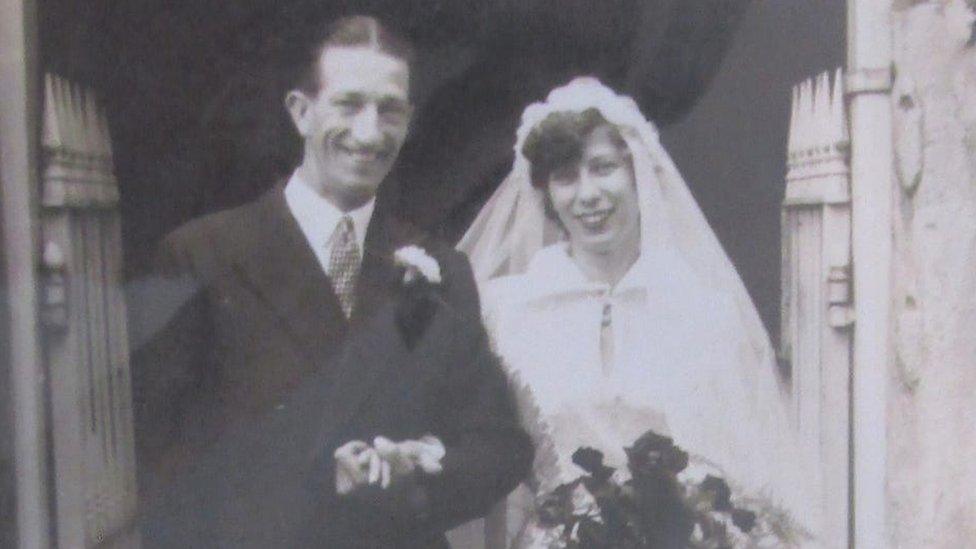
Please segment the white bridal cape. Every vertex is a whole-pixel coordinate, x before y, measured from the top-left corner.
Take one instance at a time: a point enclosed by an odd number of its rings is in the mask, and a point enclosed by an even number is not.
[[[571,455],[580,445],[601,449],[612,467],[625,468],[624,448],[650,428],[674,438],[676,444],[722,469],[730,484],[750,494],[764,496],[798,514],[803,513],[803,490],[797,480],[803,473],[786,398],[769,339],[742,282],[658,138],[657,132],[631,99],[616,94],[593,78],[577,78],[525,110],[517,137],[515,165],[458,245],[468,253],[481,287],[487,328],[518,392],[522,415],[538,449],[530,490],[539,494],[583,473],[571,463]],[[553,111],[581,111],[594,107],[621,132],[632,154],[641,220],[641,257],[614,288],[587,280],[569,255],[560,230],[545,216],[540,192],[530,186],[528,161],[520,153],[528,133]],[[600,322],[609,304],[614,355],[610,364],[602,363],[600,349]]]

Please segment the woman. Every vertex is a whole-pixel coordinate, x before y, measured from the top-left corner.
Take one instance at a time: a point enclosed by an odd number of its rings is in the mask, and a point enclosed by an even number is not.
[[[544,103],[532,105],[523,114],[513,171],[486,205],[459,246],[468,253],[482,286],[486,322],[496,347],[519,390],[523,420],[537,443],[537,457],[529,490],[537,496],[581,475],[570,459],[577,447],[597,447],[620,472],[626,464],[623,448],[649,429],[671,436],[683,449],[719,467],[740,490],[765,496],[796,511],[803,491],[793,480],[801,470],[770,343],[746,291],[679,174],[658,140],[656,131],[631,99],[619,96],[592,78],[580,78],[552,91]],[[540,533],[529,505],[509,505],[508,530],[524,546],[539,546]]]

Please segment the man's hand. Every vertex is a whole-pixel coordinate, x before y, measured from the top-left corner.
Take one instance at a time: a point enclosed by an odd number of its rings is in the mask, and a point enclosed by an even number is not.
[[[334,454],[336,461],[336,489],[338,494],[347,495],[364,486],[377,485],[384,490],[397,479],[412,476],[418,469],[427,474],[433,475],[442,472],[441,460],[445,454],[445,449],[440,440],[429,435],[417,440],[408,440],[396,443],[384,437],[376,437],[372,446],[362,441],[351,441],[338,448]]]
[[[336,463],[336,489],[338,494],[343,495],[349,494],[359,487],[375,483],[379,481],[382,474],[382,461],[378,453],[371,446],[364,442],[356,440],[348,442],[335,451],[334,456]]]
[[[438,438],[431,435],[427,435],[418,440],[406,440],[399,443],[395,443],[384,437],[377,437],[374,441],[374,446],[384,460],[391,462],[393,474],[411,473],[418,468],[427,474],[434,475],[440,473],[443,469],[441,462],[446,452],[445,447]]]

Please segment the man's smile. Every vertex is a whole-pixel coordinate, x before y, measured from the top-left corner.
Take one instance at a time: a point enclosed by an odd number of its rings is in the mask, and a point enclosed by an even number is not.
[[[388,155],[387,149],[382,147],[354,147],[345,145],[341,143],[336,143],[335,146],[338,151],[358,163],[370,163],[384,160]]]

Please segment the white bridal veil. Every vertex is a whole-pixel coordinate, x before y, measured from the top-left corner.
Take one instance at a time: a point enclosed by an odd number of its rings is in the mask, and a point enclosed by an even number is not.
[[[565,86],[554,89],[543,103],[532,104],[524,111],[515,146],[516,157],[513,170],[490,198],[460,242],[458,248],[469,255],[476,278],[484,280],[503,275],[523,273],[535,252],[564,237],[555,223],[546,217],[540,193],[531,186],[528,161],[520,152],[531,130],[553,112],[597,109],[606,120],[617,127],[631,151],[640,204],[642,256],[663,267],[672,261],[683,261],[713,292],[732,298],[740,324],[741,335],[762,355],[773,356],[768,336],[748,293],[673,162],[662,146],[655,126],[643,116],[637,105],[630,97],[620,96],[592,77],[578,77]]]
[[[592,77],[580,77],[552,91],[544,102],[531,105],[524,111],[517,137],[513,170],[491,197],[457,247],[468,254],[480,283],[502,275],[523,274],[535,252],[565,237],[546,215],[539,191],[531,186],[528,161],[520,152],[531,130],[553,112],[595,109],[620,131],[632,154],[641,218],[641,254],[656,273],[692,273],[695,281],[684,294],[671,299],[687,299],[688,309],[707,302],[710,310],[689,311],[707,325],[711,319],[723,319],[720,329],[709,331],[713,343],[727,348],[727,353],[704,372],[688,374],[709,377],[709,394],[691,396],[690,401],[700,400],[717,413],[713,422],[689,419],[684,427],[690,438],[674,437],[689,450],[726,463],[732,481],[761,491],[796,512],[802,512],[797,502],[803,497],[801,486],[791,483],[803,466],[796,461],[798,454],[769,338],[742,282],[668,154],[661,145],[655,126],[645,119],[634,100],[617,94]],[[647,281],[652,292],[653,281]]]

